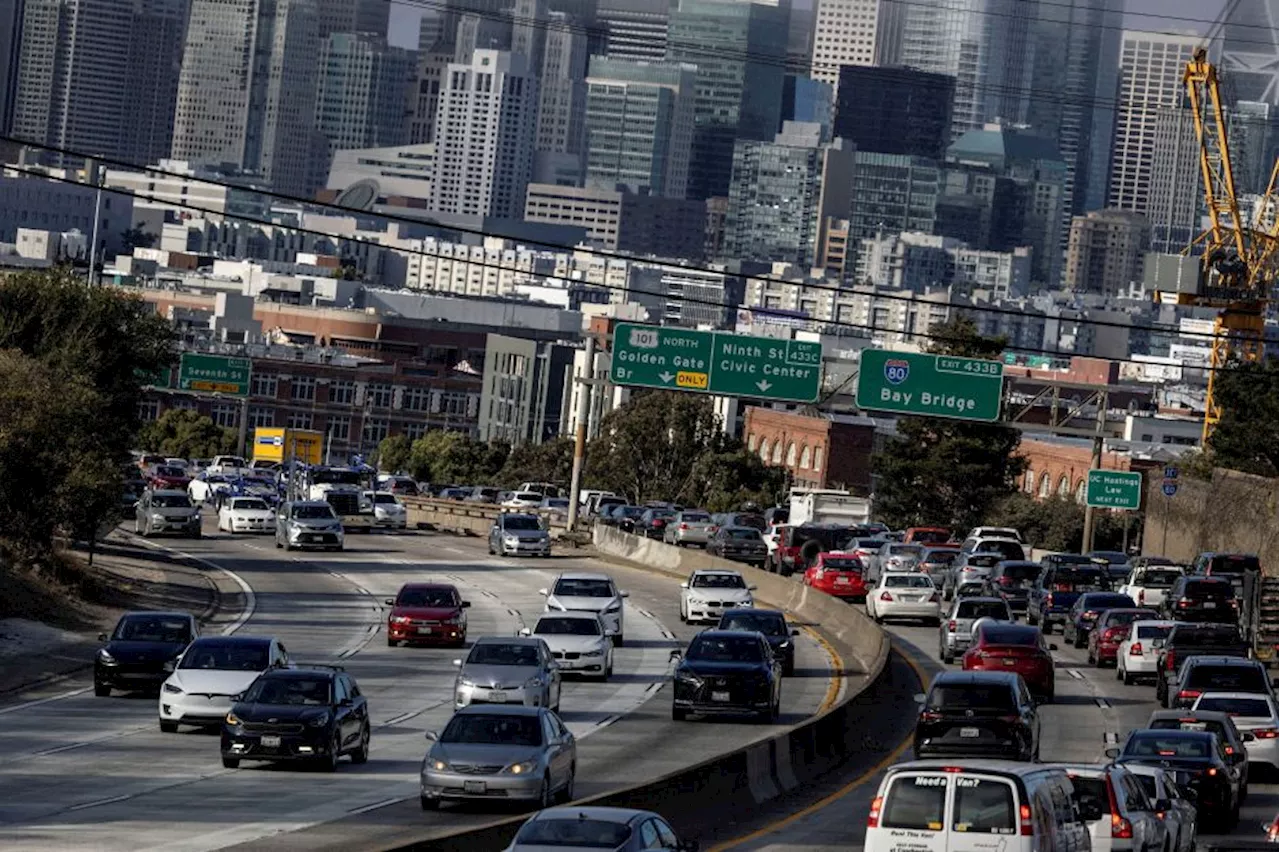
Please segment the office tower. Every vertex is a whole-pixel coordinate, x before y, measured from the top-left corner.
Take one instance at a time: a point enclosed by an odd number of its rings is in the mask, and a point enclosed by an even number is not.
[[[318,36],[322,44],[332,33],[371,33],[385,38],[388,33],[390,3],[385,0],[316,0],[318,19]]]
[[[124,148],[126,160],[140,164],[151,164],[169,156],[172,142],[173,122],[187,21],[188,7],[186,0],[135,0],[129,52],[129,70],[133,81],[128,96],[129,101],[124,124]]]
[[[1199,156],[1200,146],[1195,134],[1193,115],[1189,108],[1158,108],[1155,118],[1151,170],[1151,189],[1147,217],[1151,229],[1150,250],[1161,253],[1178,253],[1187,248],[1199,231],[1199,214],[1203,206]]]
[[[315,94],[319,47],[315,0],[192,0],[174,124],[172,158],[196,164],[226,164],[261,175],[277,192],[307,194],[314,171],[308,167],[315,152]]]
[[[1105,210],[1091,212],[1072,221],[1064,278],[1064,287],[1072,291],[1118,295],[1128,293],[1131,282],[1141,281],[1143,259],[1148,250],[1148,225],[1143,215],[1127,210]]]
[[[645,186],[651,194],[679,198],[686,196],[693,147],[696,69],[689,65],[660,64],[592,57],[588,71],[586,119],[587,185],[613,189],[622,183],[634,192]]]
[[[477,49],[507,51],[511,49],[513,31],[510,16],[493,16],[477,13],[468,13],[461,16],[456,30],[453,47],[453,62],[460,64],[469,64],[472,56]]]
[[[920,0],[902,8],[901,49],[897,64],[957,78],[952,111],[952,139],[993,120],[1024,122],[1029,104],[1032,63],[1032,24],[1038,4],[1017,0]]]
[[[1236,192],[1260,195],[1266,191],[1272,169],[1276,161],[1277,141],[1277,109],[1271,104],[1238,100],[1225,111],[1228,133],[1228,145],[1231,156]]]
[[[526,56],[529,68],[541,69],[546,36],[548,12],[546,0],[515,0],[513,11],[511,51]]]
[[[14,97],[18,75],[22,26],[23,4],[22,0],[0,0],[0,133],[9,133],[11,127]]]
[[[564,13],[551,13],[549,26],[542,32],[543,48],[539,91],[540,97],[536,146],[539,152],[580,154],[584,144],[584,115],[586,103],[587,35],[573,28]]]
[[[342,149],[388,147],[403,144],[407,141],[406,92],[414,65],[414,52],[387,45],[385,37],[368,32],[334,32],[322,44],[316,85],[315,128],[328,140],[330,152]]]
[[[407,109],[409,113],[409,143],[415,145],[434,141],[441,83],[447,67],[453,60],[453,50],[438,40],[431,49],[419,52],[416,76],[407,93]]]
[[[892,0],[817,0],[812,49],[812,77],[830,84],[838,91],[842,66],[890,65],[895,63],[900,45],[904,6]]]
[[[847,216],[853,156],[845,140],[824,146],[821,125],[787,122],[772,143],[744,139],[735,144],[733,171],[725,229],[725,256],[741,260],[794,263],[804,269],[812,268],[820,241],[820,224],[830,217]]]
[[[418,52],[424,53],[430,50],[443,39],[443,27],[444,17],[441,11],[430,9],[424,11],[419,23]]]
[[[1201,43],[1202,37],[1123,31],[1114,146],[1112,154],[1107,207],[1146,214],[1150,198],[1152,157],[1154,148],[1156,117],[1160,108],[1177,108],[1184,102],[1183,72],[1194,51]]]
[[[846,66],[840,69],[840,85],[835,106],[834,135],[851,140],[857,150],[942,159],[950,139],[952,106],[956,81],[954,77],[897,67],[889,68],[857,66]]]
[[[941,182],[942,171],[937,160],[917,156],[855,151],[847,238],[851,250],[862,239],[884,234],[905,231],[933,232],[937,215],[937,205]]]
[[[604,53],[611,59],[664,60],[667,53],[668,27],[671,0],[600,0],[598,20],[605,33]]]
[[[726,196],[731,178],[734,142],[738,139],[772,140],[780,122],[790,3],[786,0],[747,2],[720,2],[716,0],[682,0],[670,16],[668,60],[675,63],[684,62],[697,65],[694,149],[690,168],[689,197],[701,200],[714,196]]]
[[[809,124],[819,124],[822,128],[823,142],[830,141],[833,135],[834,110],[833,87],[828,83],[798,74],[788,74],[784,79],[784,87],[781,120],[784,124],[788,121]]]
[[[437,155],[431,207],[439,213],[483,217],[520,218],[532,169],[538,101],[537,79],[529,71],[524,57],[510,52],[476,49],[469,63],[452,63],[447,67],[441,91],[437,122],[448,125],[450,132],[437,134]]]
[[[1278,47],[1277,43],[1278,11],[1275,0],[1227,0],[1206,39],[1213,47],[1213,55],[1221,57],[1219,70],[1227,90],[1228,102],[1245,101],[1263,103],[1276,107],[1278,102],[1277,76],[1280,66],[1277,61]]]
[[[1067,167],[1066,204],[1064,208],[1063,249],[1072,216],[1105,206],[1111,146],[1114,136],[1123,0],[1059,0],[1041,4],[1035,27],[1035,61],[1031,85],[1033,92],[1026,119],[1036,135],[1056,140]]]

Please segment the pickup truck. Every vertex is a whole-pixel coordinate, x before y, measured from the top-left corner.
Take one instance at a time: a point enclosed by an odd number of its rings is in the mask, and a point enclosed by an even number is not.
[[[1128,595],[1140,606],[1147,606],[1158,608],[1164,603],[1166,596],[1175,583],[1184,574],[1184,568],[1174,565],[1134,567],[1125,583],[1118,589],[1119,593]]]
[[[1162,706],[1167,706],[1166,698],[1169,688],[1178,675],[1181,662],[1189,656],[1224,656],[1250,658],[1250,648],[1235,625],[1178,622],[1174,624],[1165,640],[1156,640],[1158,645],[1156,697]]]
[[[1068,564],[1057,565],[1045,559],[1045,568],[1029,591],[1027,601],[1027,624],[1032,625],[1041,625],[1045,635],[1051,634],[1054,624],[1064,623],[1068,613],[1080,595],[1087,592],[1107,591],[1111,588],[1107,571],[1100,566],[1090,565]]]
[[[849,526],[834,525],[805,524],[798,526],[787,525],[778,528],[779,537],[767,569],[783,576],[789,576],[798,571],[802,573],[814,562],[820,553],[840,550],[842,545],[853,537],[853,528]]]

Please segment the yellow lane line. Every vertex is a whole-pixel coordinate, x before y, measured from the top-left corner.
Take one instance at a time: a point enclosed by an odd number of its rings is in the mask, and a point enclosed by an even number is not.
[[[831,643],[819,632],[811,627],[805,626],[804,631],[811,636],[827,654],[831,668],[831,674],[828,681],[828,687],[825,697],[813,716],[821,716],[833,707],[838,699],[842,690],[844,677],[844,665],[842,657]]]

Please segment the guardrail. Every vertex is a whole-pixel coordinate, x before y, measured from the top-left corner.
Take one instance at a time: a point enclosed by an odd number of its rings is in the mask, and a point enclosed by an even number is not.
[[[662,813],[683,836],[704,836],[724,826],[724,814],[745,813],[854,759],[870,765],[891,753],[892,746],[876,740],[877,729],[914,708],[892,706],[903,685],[893,683],[889,666],[890,643],[886,633],[860,610],[793,580],[726,560],[597,526],[592,537],[598,552],[682,579],[698,568],[733,568],[757,588],[757,599],[821,629],[841,657],[847,686],[843,699],[826,712],[777,735],[645,783],[582,800],[576,804],[646,809]],[[521,815],[449,835],[381,847],[382,851],[417,850],[424,852],[496,852],[506,847],[527,817]]]
[[[437,529],[486,537],[499,514],[516,511],[541,516],[553,539],[568,540],[564,517],[558,513],[537,509],[507,509],[491,504],[402,495],[401,499],[406,507],[408,525],[412,528],[424,525]]]

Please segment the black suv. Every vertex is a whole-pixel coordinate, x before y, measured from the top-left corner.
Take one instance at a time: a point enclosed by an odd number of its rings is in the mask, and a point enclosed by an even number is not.
[[[681,722],[691,714],[752,716],[769,721],[776,721],[780,712],[782,670],[765,637],[758,632],[712,629],[703,631],[694,637],[684,654],[677,650],[671,652],[671,658],[678,661],[674,674],[672,719]]]
[[[1238,820],[1240,806],[1239,791],[1222,743],[1215,735],[1204,731],[1166,730],[1138,730],[1131,732],[1122,749],[1109,748],[1105,754],[1121,765],[1134,763],[1161,767],[1175,775],[1178,785],[1190,791],[1202,826],[1211,822],[1219,833],[1228,833]]]
[[[343,754],[350,754],[353,763],[362,764],[369,760],[370,722],[367,702],[354,679],[340,667],[311,665],[265,671],[235,701],[224,722],[221,738],[222,763],[225,768],[237,768],[242,760],[313,762],[332,772]]]
[[[768,642],[775,658],[781,661],[783,676],[789,676],[794,673],[795,659],[795,644],[793,638],[799,636],[799,630],[790,627],[782,611],[753,608],[736,608],[723,612],[716,629],[723,630],[755,631],[761,633]]]
[[[644,536],[651,539],[661,540],[664,536],[667,524],[675,517],[676,513],[674,509],[658,507],[652,507],[644,510],[640,517],[634,520],[631,530],[634,534]]]
[[[1248,658],[1251,648],[1242,638],[1237,627],[1233,625],[1186,623],[1179,622],[1173,625],[1164,640],[1157,640],[1156,700],[1162,705],[1166,704],[1166,695],[1178,676],[1180,664],[1188,657],[1197,655]]]
[[[1238,692],[1272,695],[1272,684],[1266,668],[1260,661],[1226,656],[1203,656],[1198,654],[1187,658],[1180,668],[1177,681],[1169,684],[1166,703],[1169,708],[1190,708],[1201,694],[1208,692]]]
[[[922,705],[914,735],[914,752],[917,759],[936,757],[992,757],[1026,761],[1039,761],[1040,721],[1035,703],[1024,681],[1019,675],[1008,672],[943,672],[935,677],[927,695],[916,696]]]
[[[1235,589],[1231,580],[1221,577],[1185,576],[1177,579],[1165,598],[1162,607],[1162,615],[1165,619],[1189,622],[1236,624],[1239,619]]]

